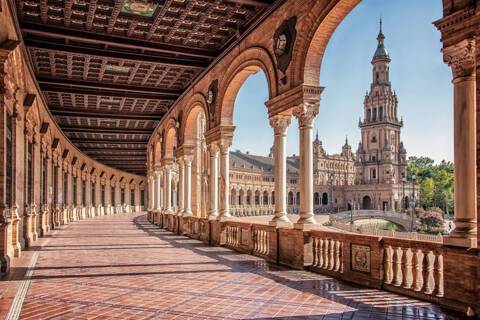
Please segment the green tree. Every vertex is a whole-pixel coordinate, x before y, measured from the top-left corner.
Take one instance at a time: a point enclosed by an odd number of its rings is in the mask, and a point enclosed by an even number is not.
[[[434,160],[427,157],[411,157],[408,159],[407,178],[410,181],[415,173],[420,189],[420,205],[426,209],[433,207],[439,207],[446,213],[453,214],[454,205],[453,201],[454,197],[454,167],[453,163],[444,160],[437,164],[436,165]]]
[[[428,208],[433,206],[433,200],[435,187],[434,180],[430,177],[426,178],[424,178],[420,183],[420,205],[425,208]]]

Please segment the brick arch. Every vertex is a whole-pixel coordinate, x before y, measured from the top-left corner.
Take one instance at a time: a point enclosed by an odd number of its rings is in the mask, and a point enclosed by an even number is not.
[[[278,83],[276,69],[272,57],[268,51],[259,47],[252,47],[242,52],[236,57],[225,71],[224,75],[219,81],[220,86],[217,101],[217,107],[218,111],[215,112],[217,118],[215,122],[224,125],[233,125],[233,110],[237,94],[246,79],[251,75],[256,73],[261,70],[265,73],[267,80],[270,99],[276,96],[278,91],[277,84]]]
[[[162,152],[161,143],[158,137],[157,137],[152,151],[153,155],[153,164],[156,165],[160,164]]]
[[[166,159],[173,159],[174,157],[174,150],[176,149],[177,137],[176,122],[172,117],[168,122],[165,129],[165,134],[163,138],[164,149],[163,150],[163,157]]]
[[[294,48],[292,61],[294,62],[291,68],[289,78],[294,79],[294,83],[316,86],[320,86],[320,70],[325,50],[331,37],[338,26],[344,19],[362,0],[340,0],[334,4],[326,6],[324,1],[317,1],[315,5],[311,8],[308,15],[303,21],[301,25],[297,26],[297,30],[303,30],[304,37],[297,37],[297,41]]]
[[[207,103],[205,98],[203,94],[197,92],[193,97],[189,103],[188,102],[187,107],[185,110],[185,119],[182,125],[181,131],[182,139],[183,143],[187,145],[193,145],[198,130],[197,125],[197,119],[199,114],[203,113],[207,122],[208,122],[208,116]]]

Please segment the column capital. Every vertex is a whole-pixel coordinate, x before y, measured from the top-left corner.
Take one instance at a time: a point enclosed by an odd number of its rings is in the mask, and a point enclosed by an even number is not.
[[[218,144],[215,142],[211,142],[213,143],[208,144],[207,149],[208,147],[208,151],[209,151],[211,156],[217,153],[218,153],[219,149]]]
[[[270,125],[274,130],[274,134],[276,135],[281,134],[286,134],[286,131],[291,122],[291,115],[278,114],[273,116],[272,115],[269,119]]]
[[[301,127],[312,127],[313,125],[313,121],[318,114],[319,112],[319,102],[304,102],[294,108],[293,113],[294,116],[298,119],[300,128]]]
[[[231,139],[221,139],[218,144],[219,146],[220,152],[223,154],[228,153],[231,145],[232,141]]]
[[[470,39],[465,39],[453,45],[443,48],[442,52],[444,56],[444,62],[449,65],[452,69],[454,79],[461,77],[471,76],[475,74],[475,68],[476,42],[474,38],[468,38]]]

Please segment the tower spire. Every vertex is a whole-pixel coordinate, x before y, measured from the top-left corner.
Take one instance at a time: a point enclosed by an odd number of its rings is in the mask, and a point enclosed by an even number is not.
[[[379,24],[380,26],[380,32],[379,32],[381,35],[382,31],[382,17],[380,16]]]

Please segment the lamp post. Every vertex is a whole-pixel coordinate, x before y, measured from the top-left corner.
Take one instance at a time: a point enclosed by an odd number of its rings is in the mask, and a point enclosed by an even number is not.
[[[413,192],[411,204],[412,204],[412,211],[411,228],[412,233],[414,229],[414,223],[416,215],[416,203],[415,190],[416,178],[417,178],[415,174],[412,175],[412,180]]]
[[[355,203],[353,199],[351,203],[352,204],[351,207],[350,222],[351,225],[353,225],[353,212]]]
[[[405,212],[406,208],[407,205],[405,199],[406,201],[405,196],[405,187],[406,179],[404,176],[402,179],[402,212]]]

